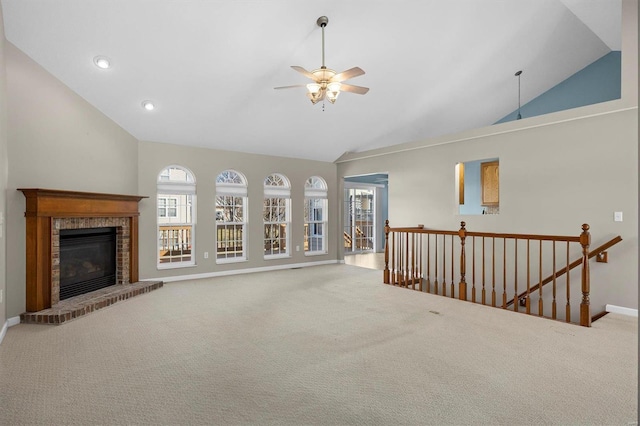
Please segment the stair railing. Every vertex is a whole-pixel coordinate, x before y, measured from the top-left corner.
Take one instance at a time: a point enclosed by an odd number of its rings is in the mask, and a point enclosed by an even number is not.
[[[417,227],[391,228],[387,219],[385,226],[385,266],[383,278],[385,283],[425,292],[466,300],[471,292],[471,302],[520,311],[519,299],[524,302],[524,311],[529,314],[572,322],[572,303],[577,298],[572,293],[572,269],[581,265],[580,275],[579,316],[575,322],[588,328],[591,324],[590,303],[590,281],[589,258],[597,255],[622,239],[617,237],[592,252],[588,251],[591,241],[588,224],[584,224],[580,236],[566,236],[473,232],[467,231],[463,221],[460,229],[456,231],[426,229],[422,224]],[[568,262],[572,254],[580,254],[580,258],[572,263]],[[543,286],[552,283],[551,293],[543,292]],[[557,311],[562,302],[565,308],[563,315]],[[537,310],[532,308],[532,301],[537,298]],[[564,296],[559,296],[560,290],[564,290]],[[541,278],[550,272],[549,278]],[[564,265],[559,271],[557,264]],[[467,288],[469,279],[472,288]],[[525,282],[527,288],[522,291]],[[500,296],[501,303],[496,302]]]
[[[568,267],[564,267],[556,272],[550,275],[540,282],[531,288],[531,291],[536,291],[539,287],[550,283],[554,280],[582,264],[582,257],[573,261]],[[595,249],[590,251],[587,258],[591,259],[597,256],[599,257],[611,247],[623,240],[620,236],[616,236],[604,244]],[[523,292],[517,297],[522,307],[525,302],[524,299],[526,296],[526,292]],[[514,303],[513,298],[507,302],[507,307]]]

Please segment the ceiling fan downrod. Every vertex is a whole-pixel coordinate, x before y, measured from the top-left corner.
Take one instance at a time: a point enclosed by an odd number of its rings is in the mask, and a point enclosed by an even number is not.
[[[324,16],[322,16],[317,19],[317,24],[322,30],[322,64],[321,69],[326,69],[325,62],[325,35],[324,30],[328,23],[328,17]]]

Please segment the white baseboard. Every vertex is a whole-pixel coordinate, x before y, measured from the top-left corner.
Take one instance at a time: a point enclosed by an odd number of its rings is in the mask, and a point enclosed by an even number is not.
[[[250,273],[265,272],[278,270],[299,268],[339,263],[339,260],[330,260],[326,261],[308,262],[301,263],[252,268],[223,271],[198,274],[185,275],[154,278],[147,278],[141,279],[141,281],[150,280],[161,280],[166,283],[171,282],[190,280],[226,276],[245,274]]]
[[[1,344],[6,334],[8,328],[12,326],[16,325],[20,323],[20,318],[18,317],[14,317],[7,319],[7,320],[0,331],[0,344]]]
[[[636,317],[638,317],[638,310],[636,309],[629,308],[612,305],[607,304],[605,307],[605,310],[610,313],[614,313],[631,316]]]

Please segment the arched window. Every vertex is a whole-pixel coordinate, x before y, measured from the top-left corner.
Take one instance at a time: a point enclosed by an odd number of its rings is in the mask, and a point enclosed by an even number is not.
[[[264,232],[264,254],[265,258],[273,258],[289,256],[290,200],[290,184],[288,180],[284,175],[278,174],[271,174],[264,181],[264,205],[263,210]]]
[[[159,173],[157,181],[157,212],[158,234],[158,268],[168,268],[195,264],[194,250],[196,186],[195,179],[192,173],[184,167],[173,165],[164,169]]]
[[[216,235],[217,255],[216,262],[220,263],[247,260],[246,252],[247,200],[247,179],[240,173],[233,170],[226,170],[219,174],[216,180]]]
[[[323,254],[327,253],[327,243],[326,239],[327,231],[327,184],[321,177],[313,176],[306,180],[305,187],[304,214],[305,221],[304,236],[304,247],[305,255],[310,255]]]

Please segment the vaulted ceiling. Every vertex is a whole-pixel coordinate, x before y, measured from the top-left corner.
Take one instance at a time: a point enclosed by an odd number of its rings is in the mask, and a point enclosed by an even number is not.
[[[138,139],[238,151],[333,161],[345,152],[358,151],[414,141],[489,125],[517,108],[517,80],[513,73],[522,69],[522,104],[538,96],[610,51],[620,49],[620,0],[391,0],[305,2],[297,0],[2,0],[6,38],[74,91]],[[310,104],[304,88],[277,90],[273,87],[309,83],[306,78],[289,67],[295,64],[311,71],[321,66],[321,31],[315,20],[324,14],[330,19],[325,31],[326,65],[338,72],[358,65],[367,73],[347,82],[371,88],[366,95],[342,93],[335,104]],[[101,55],[109,58],[112,65],[107,71],[94,66],[93,58]],[[143,100],[152,100],[157,108],[150,112],[142,108]]]

